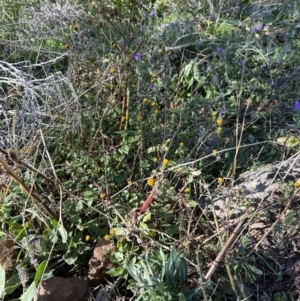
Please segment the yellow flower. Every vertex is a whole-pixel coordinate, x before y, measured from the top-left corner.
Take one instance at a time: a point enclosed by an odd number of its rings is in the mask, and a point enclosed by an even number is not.
[[[156,106],[156,102],[154,101],[152,101],[151,104],[152,107],[155,107]]]
[[[217,111],[212,111],[212,117],[215,119],[217,117],[218,113]]]
[[[186,187],[184,191],[185,193],[189,193],[190,192],[190,188],[188,187]]]
[[[114,74],[116,70],[115,69],[113,66],[112,68],[109,69],[111,70],[109,70],[111,74]]]
[[[295,188],[299,188],[300,186],[300,181],[298,180],[293,183],[295,184],[293,184]]]
[[[136,84],[132,84],[132,88],[135,88],[136,86]]]
[[[163,55],[163,53],[164,53],[162,49],[159,49],[158,52],[159,55]]]
[[[157,114],[161,111],[159,109],[155,109],[155,114]]]
[[[145,103],[149,100],[146,98],[144,98],[143,101]]]
[[[105,235],[104,238],[105,240],[109,240],[110,239],[110,235]]]
[[[86,235],[85,238],[86,241],[88,241],[92,238],[88,235]]]
[[[179,147],[181,147],[185,146],[184,145],[183,141],[182,143],[181,141],[179,145],[181,146]]]
[[[222,125],[223,121],[223,119],[222,118],[218,118],[216,121],[217,125]]]
[[[157,76],[157,74],[155,72],[153,75],[152,73],[152,78],[156,78]]]
[[[96,7],[96,3],[94,2],[93,1],[91,5],[94,10]]]
[[[155,179],[151,178],[150,177],[147,181],[147,183],[149,186],[153,186],[155,183]]]
[[[138,121],[141,121],[142,120],[142,116],[140,115],[138,115],[137,118]]]
[[[163,165],[166,166],[168,165],[169,161],[169,160],[165,158],[164,160],[163,158]]]
[[[154,162],[157,162],[158,160],[157,156],[156,158],[155,156],[153,159]]]
[[[111,228],[113,229],[110,229],[110,234],[113,235],[115,234],[115,229]]]
[[[223,179],[222,177],[219,177],[217,180],[219,184],[222,184],[224,180]]]
[[[212,154],[216,155],[218,153],[217,149],[213,149]]]
[[[114,42],[112,45],[112,48],[115,48],[116,46],[116,44]]]
[[[222,127],[217,127],[216,133],[217,131],[218,136],[220,136],[222,132]]]
[[[69,44],[67,42],[64,46],[65,49],[69,49]]]
[[[121,118],[121,120],[123,123],[126,119],[127,118],[123,115]]]
[[[129,178],[127,181],[128,186],[129,185],[133,184],[132,183],[132,182]]]
[[[155,83],[156,82],[156,78],[152,78],[151,81],[151,83]]]
[[[104,199],[106,195],[105,193],[100,193],[100,195],[99,195],[101,199]]]

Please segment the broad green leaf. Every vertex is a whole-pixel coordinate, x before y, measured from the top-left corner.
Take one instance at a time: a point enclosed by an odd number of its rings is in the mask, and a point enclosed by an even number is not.
[[[5,270],[1,264],[0,265],[0,298],[4,298],[5,292],[5,280],[6,282],[5,275]]]
[[[124,268],[122,267],[115,267],[117,268],[113,268],[106,272],[106,274],[111,275],[109,276],[116,277],[121,276],[124,272]]]
[[[35,282],[32,282],[31,284],[24,294],[22,295],[20,300],[23,301],[32,301],[36,292],[36,287]]]
[[[254,266],[250,265],[247,266],[252,270],[250,271],[252,271],[257,274],[260,275],[264,274],[263,273],[263,272]]]
[[[150,220],[151,220],[151,212],[147,212],[144,216],[142,220],[144,223]]]
[[[190,200],[188,204],[190,208],[193,208],[198,206],[199,205],[197,201],[193,200]]]
[[[299,138],[298,138],[294,136],[288,136],[284,137],[281,137],[277,138],[277,142],[280,144],[290,148],[294,148],[298,146],[300,141]]]
[[[58,228],[58,230],[61,236],[63,244],[64,243],[68,242],[67,241],[67,236],[68,238],[67,232],[62,224],[60,224]]]
[[[34,278],[34,282],[37,287],[38,285],[38,284],[45,270],[47,263],[47,261],[42,261],[44,262],[41,262],[38,266],[36,270],[36,273]]]
[[[21,285],[21,282],[19,277],[17,273],[15,273],[8,279],[5,286],[5,291],[7,295],[12,294],[15,290],[16,289]]]

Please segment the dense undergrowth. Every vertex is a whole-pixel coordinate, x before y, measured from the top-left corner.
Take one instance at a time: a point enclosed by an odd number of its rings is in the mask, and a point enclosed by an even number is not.
[[[123,279],[115,300],[241,300],[251,293],[235,287],[234,283],[254,283],[262,273],[253,255],[245,252],[247,239],[236,243],[237,253],[234,259],[229,256],[221,268],[206,280],[204,275],[230,234],[213,235],[221,218],[208,211],[198,203],[203,194],[213,194],[232,185],[237,176],[245,171],[276,162],[295,154],[299,149],[300,106],[298,102],[300,73],[299,58],[299,4],[295,1],[267,1],[263,4],[249,1],[152,1],[63,1],[30,1],[16,2],[2,0],[3,12],[0,29],[1,157],[2,172],[1,223],[2,250],[0,292],[5,300],[15,300],[22,295],[23,300],[30,300],[40,279],[54,275],[86,277],[89,259],[95,243],[102,237],[115,243],[115,251],[110,255],[115,267],[108,272],[115,283]],[[287,293],[275,291],[264,295],[265,300],[287,300]],[[296,193],[299,185],[297,181],[289,186],[289,193]],[[203,236],[201,243],[194,238]]]

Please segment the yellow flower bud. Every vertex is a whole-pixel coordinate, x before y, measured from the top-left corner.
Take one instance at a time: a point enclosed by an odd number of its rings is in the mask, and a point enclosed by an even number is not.
[[[147,183],[149,186],[153,186],[155,183],[155,179],[151,178],[150,177],[147,181]]]
[[[223,121],[223,119],[222,118],[218,118],[216,122],[218,126],[219,125],[222,125]]]
[[[168,165],[169,160],[165,158],[163,161],[163,165],[166,166]]]

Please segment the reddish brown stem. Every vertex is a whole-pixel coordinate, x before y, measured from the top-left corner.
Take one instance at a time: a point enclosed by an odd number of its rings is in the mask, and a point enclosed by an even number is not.
[[[143,214],[149,206],[151,203],[156,193],[156,189],[153,189],[150,194],[145,201],[142,206],[140,210],[140,214]]]

